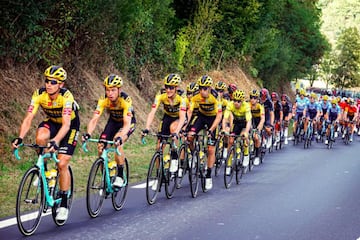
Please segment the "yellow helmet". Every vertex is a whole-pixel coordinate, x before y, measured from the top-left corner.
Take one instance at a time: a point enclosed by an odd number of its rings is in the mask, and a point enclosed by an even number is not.
[[[224,91],[227,87],[227,86],[224,82],[220,81],[218,82],[217,82],[215,86],[215,90],[219,91],[220,90]]]
[[[250,98],[253,97],[254,97],[258,98],[260,95],[260,94],[259,90],[255,89],[253,89],[252,91],[251,89],[249,96],[250,94]]]
[[[328,99],[328,95],[324,95],[323,97],[324,98],[322,99],[327,101]]]
[[[170,73],[172,74],[168,74],[164,79],[164,85],[171,86],[177,86],[179,85],[181,81],[181,77],[177,74]]]
[[[245,92],[241,90],[237,89],[239,90],[234,91],[232,95],[234,100],[243,101],[245,100]]]
[[[57,80],[61,82],[63,82],[65,81],[67,76],[66,72],[62,67],[53,65],[47,68],[44,73],[45,77],[50,78],[56,79]]]
[[[199,86],[200,87],[208,87],[212,86],[213,82],[212,78],[207,75],[204,75],[198,79],[197,83]]]
[[[317,94],[313,92],[313,94],[312,92],[310,96],[316,100],[318,96],[317,95]]]
[[[103,83],[105,87],[117,87],[119,88],[123,85],[123,81],[121,77],[117,75],[114,74],[110,74],[112,75],[107,76],[104,81]]]
[[[334,98],[331,100],[331,104],[337,104],[337,102],[338,102],[336,98]]]
[[[187,92],[191,93],[195,92],[199,90],[199,87],[197,83],[192,82],[188,84],[187,87]]]
[[[306,91],[304,89],[300,89],[299,94],[299,95],[303,95],[306,96]]]

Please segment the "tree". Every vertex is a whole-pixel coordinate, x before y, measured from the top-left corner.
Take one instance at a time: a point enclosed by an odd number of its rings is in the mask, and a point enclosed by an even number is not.
[[[338,87],[342,89],[347,88],[358,86],[360,83],[360,77],[359,73],[360,69],[360,37],[357,28],[347,28],[342,31],[337,41],[336,48],[337,53],[336,66],[334,70],[334,79],[333,83]]]

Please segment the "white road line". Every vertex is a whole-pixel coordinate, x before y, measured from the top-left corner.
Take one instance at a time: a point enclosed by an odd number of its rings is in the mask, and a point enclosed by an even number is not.
[[[0,222],[0,229],[3,228],[11,226],[17,224],[17,221],[15,217],[13,218],[1,221]],[[27,221],[35,219],[37,217],[37,213],[30,213],[28,214],[23,216],[23,218],[27,218],[29,220]],[[50,209],[47,212],[42,214],[42,216],[46,216],[51,214],[52,213]]]
[[[17,222],[16,217],[5,220],[1,221],[0,222],[0,229],[4,228],[17,224]],[[22,217],[27,218],[29,219],[27,220],[32,220],[36,218],[37,214],[38,213],[30,213]],[[132,186],[131,188],[140,189],[146,188],[146,182],[144,183]],[[49,210],[47,212],[42,214],[42,216],[46,216],[51,214],[51,209],[47,209]]]

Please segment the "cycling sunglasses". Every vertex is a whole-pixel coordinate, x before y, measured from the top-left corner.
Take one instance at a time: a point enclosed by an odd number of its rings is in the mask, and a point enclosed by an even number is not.
[[[55,85],[59,83],[57,80],[55,80],[47,79],[46,77],[45,82],[46,83],[50,83],[51,85]]]
[[[165,89],[167,89],[174,90],[175,88],[175,86],[165,85]]]

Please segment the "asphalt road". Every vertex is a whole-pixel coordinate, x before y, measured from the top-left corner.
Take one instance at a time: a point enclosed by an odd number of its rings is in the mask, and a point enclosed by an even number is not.
[[[69,221],[62,227],[55,226],[50,216],[44,216],[35,234],[27,239],[179,239],[286,239],[304,239],[351,240],[360,239],[360,159],[359,155],[360,138],[355,139],[354,143],[347,146],[338,139],[333,149],[327,150],[324,144],[314,143],[310,149],[303,149],[302,145],[296,146],[288,145],[283,149],[267,155],[263,164],[244,176],[240,185],[233,184],[230,189],[225,189],[222,176],[213,179],[214,188],[206,193],[199,192],[198,197],[192,199],[188,183],[184,183],[182,188],[176,191],[173,199],[167,200],[163,190],[159,195],[156,203],[150,207],[146,202],[145,189],[137,184],[130,187],[124,209],[118,212],[113,210],[110,199],[106,201],[98,218],[92,219],[87,215],[85,199],[76,200],[72,209]],[[16,225],[3,227],[4,221],[0,221],[0,239],[19,239],[23,238]]]

